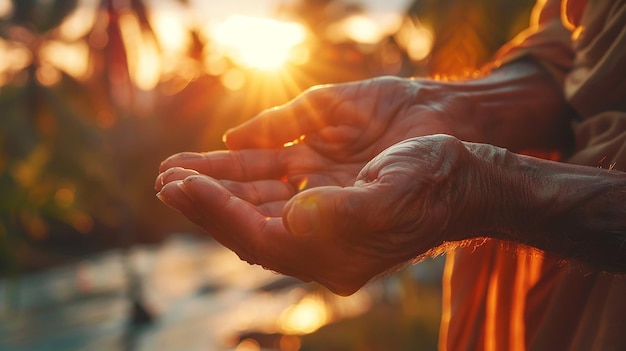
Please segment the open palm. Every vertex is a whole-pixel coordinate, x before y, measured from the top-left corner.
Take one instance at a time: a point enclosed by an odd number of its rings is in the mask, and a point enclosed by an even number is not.
[[[224,139],[230,150],[205,153],[179,153],[162,162],[156,184],[161,200],[204,228],[217,240],[237,253],[242,259],[301,279],[318,281],[338,293],[352,293],[375,275],[409,258],[406,252],[398,256],[382,258],[372,254],[372,245],[379,245],[371,238],[363,237],[366,241],[359,244],[352,235],[343,237],[335,234],[352,232],[359,227],[348,223],[345,228],[339,221],[329,221],[339,209],[361,208],[363,201],[355,201],[368,186],[354,186],[365,165],[382,151],[402,140],[421,135],[451,132],[440,112],[423,101],[428,91],[417,81],[394,78],[379,78],[373,80],[321,87],[310,90],[285,106],[265,111],[248,122],[227,132]],[[322,231],[334,235],[319,235],[318,228],[337,225],[331,229]],[[379,193],[366,202],[377,202],[383,194]]]

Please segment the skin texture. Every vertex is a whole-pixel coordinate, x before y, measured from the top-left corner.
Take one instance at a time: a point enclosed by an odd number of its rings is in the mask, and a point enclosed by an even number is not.
[[[562,255],[582,257],[571,251],[598,232],[592,224],[579,226],[588,230],[570,232],[552,222],[577,217],[587,200],[624,186],[623,174],[591,172],[585,167],[571,167],[514,154],[499,146],[511,149],[568,147],[567,109],[558,88],[538,66],[528,61],[510,65],[482,79],[455,84],[416,79],[385,78],[313,88],[284,106],[266,111],[224,135],[229,150],[204,153],[179,153],[162,162],[155,185],[159,199],[205,229],[215,239],[238,254],[241,259],[306,281],[315,280],[338,294],[349,295],[375,277],[413,259],[444,249],[451,243],[478,236],[490,236],[547,249]],[[620,212],[608,211],[602,216],[612,224],[604,232],[621,231]],[[626,198],[612,199],[622,211]],[[531,229],[520,218],[534,218]],[[604,186],[591,189],[591,181]],[[585,190],[595,194],[584,197]],[[612,256],[622,257],[618,250]]]
[[[467,179],[482,173],[470,171],[475,151],[486,146],[465,144],[448,135],[434,135],[402,141],[385,150],[364,166],[354,180],[349,176],[359,171],[351,164],[335,164],[330,167],[322,161],[323,169],[334,168],[337,172],[328,172],[322,179],[330,182],[300,192],[288,182],[280,179],[243,182],[215,179],[185,168],[170,168],[159,176],[157,187],[161,200],[180,211],[197,224],[205,228],[219,241],[236,252],[246,261],[305,280],[316,280],[338,294],[351,294],[373,277],[439,246],[452,233],[473,233],[465,217],[474,217],[468,211],[476,208],[472,204],[480,201],[459,196],[470,194]],[[230,158],[219,163],[219,170],[244,169],[248,158],[262,159],[257,150],[246,149],[226,153]],[[306,155],[299,152],[305,145],[298,144],[288,148],[267,150],[277,155],[262,158],[281,160],[283,154]],[[207,165],[207,159],[217,154],[184,154],[189,167],[197,162]],[[268,176],[264,173],[247,173],[241,181]],[[449,204],[467,204],[467,208],[451,212]],[[267,163],[263,169],[281,169],[280,163]],[[318,171],[309,171],[312,178],[320,176]],[[297,178],[306,177],[308,173],[299,173]],[[212,174],[211,169],[203,168],[204,173]]]

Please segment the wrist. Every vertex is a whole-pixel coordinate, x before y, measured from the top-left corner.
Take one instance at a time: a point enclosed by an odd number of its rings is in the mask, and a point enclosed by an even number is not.
[[[453,135],[462,140],[499,146],[515,151],[534,149],[568,149],[571,142],[570,118],[573,112],[564,99],[561,87],[557,85],[543,67],[530,60],[512,62],[482,77],[459,81],[420,80],[425,88],[423,102],[442,112],[454,131]]]
[[[566,259],[573,259],[596,269],[617,272],[626,272],[626,173],[554,162],[513,154],[509,154],[506,160],[499,165],[499,175],[500,211],[494,211],[497,215],[485,228],[489,236],[535,247]]]
[[[515,156],[506,149],[487,144],[463,142],[465,148],[464,157],[449,161],[456,165],[454,174],[450,174],[451,182],[446,192],[451,194],[449,205],[451,215],[450,222],[444,241],[458,241],[480,237],[502,237],[509,234],[511,225],[517,218],[511,214],[520,213],[506,207],[512,202],[518,204],[524,203],[523,189],[527,187],[524,180],[514,172],[509,172],[506,168],[512,168]],[[529,206],[521,205],[521,209]]]
[[[595,168],[563,164],[558,164],[558,173],[546,174],[542,189],[555,189],[543,216],[541,232],[545,233],[541,245],[545,245],[544,249],[584,262],[594,268],[614,272],[626,272],[626,173]],[[534,197],[541,196],[540,189],[536,189]]]
[[[460,140],[465,141],[478,142],[483,139],[481,127],[473,116],[476,115],[476,108],[475,103],[466,89],[463,84],[446,82],[424,78],[418,78],[414,80],[417,87],[415,95],[415,105],[424,105],[438,114],[437,117],[443,125],[448,126],[449,134]]]

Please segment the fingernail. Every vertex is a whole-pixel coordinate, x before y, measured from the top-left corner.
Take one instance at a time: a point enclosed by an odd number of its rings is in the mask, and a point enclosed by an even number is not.
[[[188,197],[186,193],[181,193],[181,189],[183,189],[183,181],[177,181],[166,184],[162,190],[156,194],[157,198],[162,201],[165,205],[182,214],[192,221],[198,223],[201,221],[206,221],[202,213],[192,200],[192,199]]]
[[[292,206],[287,215],[288,227],[293,234],[300,235],[310,235],[319,229],[320,225],[320,211],[317,202],[312,198],[298,199],[295,204]]]
[[[162,202],[169,207],[170,207],[178,211],[180,211],[178,207],[181,205],[180,200],[177,200],[176,197],[172,197],[170,193],[168,196],[168,192],[172,193],[170,188],[166,189],[164,186],[160,191],[156,193],[156,197]],[[181,180],[175,183],[175,184],[180,187]],[[166,187],[170,186],[169,183]]]
[[[180,212],[175,203],[173,203],[172,199],[169,197],[165,195],[160,192],[158,192],[157,194],[156,192],[156,197],[164,204],[170,208],[176,210],[174,211]]]
[[[221,141],[224,143],[228,142],[227,141],[227,135],[230,130],[227,130],[229,131],[225,131],[227,132],[223,134],[222,137]]]
[[[188,195],[185,189],[184,184],[187,183],[191,182],[191,179],[188,179],[191,177],[188,177],[183,180],[176,183],[177,187],[184,193],[188,196]]]

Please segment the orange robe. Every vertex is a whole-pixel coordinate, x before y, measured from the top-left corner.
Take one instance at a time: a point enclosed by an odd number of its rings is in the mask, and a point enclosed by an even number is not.
[[[539,254],[531,249],[489,239],[456,249],[448,254],[443,285],[444,308],[440,336],[440,350],[460,351],[467,350],[604,350],[626,350],[626,276],[616,276],[600,272],[584,273],[551,256]],[[547,67],[562,86],[564,95],[578,115],[572,117],[577,149],[565,162],[626,171],[626,0],[538,1],[531,20],[531,27],[502,49],[495,62],[502,63],[530,55]]]

